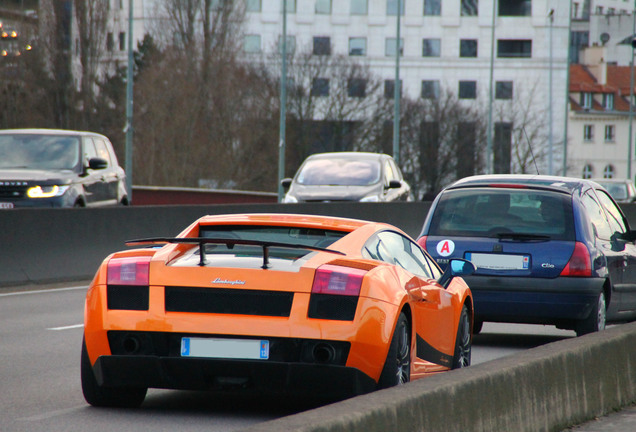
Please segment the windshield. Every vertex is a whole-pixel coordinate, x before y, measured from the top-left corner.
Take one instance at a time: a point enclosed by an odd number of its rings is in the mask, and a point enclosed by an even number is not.
[[[547,238],[555,240],[574,240],[574,225],[570,195],[523,189],[475,188],[476,189],[448,191],[441,197],[432,219],[429,235],[446,236],[495,237],[506,235],[524,235],[528,238]]]
[[[366,186],[380,182],[380,161],[364,160],[342,159],[334,158],[336,159],[320,159],[308,160],[302,167],[297,177],[297,183],[304,185]]]
[[[16,135],[0,135],[0,169],[27,169],[50,170],[70,170],[75,168],[80,161],[80,147],[79,138],[65,136],[14,134]]]

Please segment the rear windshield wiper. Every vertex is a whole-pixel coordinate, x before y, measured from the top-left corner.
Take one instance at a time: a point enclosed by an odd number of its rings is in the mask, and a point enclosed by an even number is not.
[[[492,236],[501,239],[508,239],[524,241],[548,241],[552,238],[548,235],[536,234],[525,233],[503,232],[498,232]]]

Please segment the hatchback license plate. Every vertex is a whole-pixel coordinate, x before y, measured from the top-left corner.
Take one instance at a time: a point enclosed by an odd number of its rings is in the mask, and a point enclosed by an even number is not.
[[[10,202],[0,202],[0,209],[12,209],[14,208],[14,204]]]
[[[517,255],[495,254],[473,253],[468,252],[466,255],[466,259],[470,261],[478,268],[496,270],[528,270],[530,259],[528,255]]]
[[[228,339],[208,338],[197,338],[183,337],[181,343],[181,357],[188,357],[220,358],[235,359],[248,359],[265,360],[269,358],[269,340]]]

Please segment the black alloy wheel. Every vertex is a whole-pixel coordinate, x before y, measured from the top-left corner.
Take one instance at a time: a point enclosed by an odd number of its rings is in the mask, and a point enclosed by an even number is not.
[[[468,311],[466,305],[464,305],[461,313],[458,327],[455,347],[453,359],[452,369],[464,368],[470,366],[471,362],[472,340],[470,329],[470,323]]]
[[[409,321],[404,313],[400,313],[397,322],[383,369],[378,384],[378,389],[386,388],[406,383],[410,381],[411,354],[411,334]]]

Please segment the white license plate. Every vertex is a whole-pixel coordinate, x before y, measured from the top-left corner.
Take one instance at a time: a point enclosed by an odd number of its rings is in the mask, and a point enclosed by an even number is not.
[[[235,359],[248,359],[265,360],[269,358],[269,340],[227,339],[203,338],[197,338],[183,337],[181,343],[181,357],[188,357],[218,358]]]
[[[494,254],[472,253],[466,253],[466,258],[474,264],[477,268],[481,268],[495,270],[529,270],[529,255],[516,255]]]
[[[10,202],[0,202],[0,209],[12,209],[14,208],[14,204]]]

